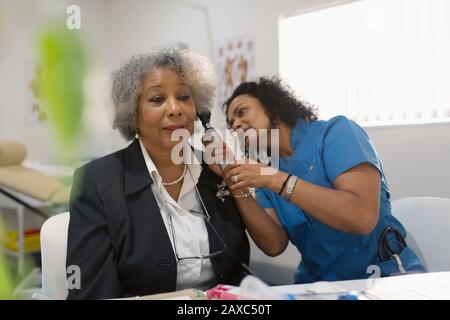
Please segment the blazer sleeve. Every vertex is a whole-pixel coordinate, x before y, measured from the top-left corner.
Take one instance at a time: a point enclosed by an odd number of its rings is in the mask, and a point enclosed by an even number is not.
[[[249,260],[250,252],[248,239],[244,232],[244,236],[242,240],[241,246],[241,250],[239,250],[239,257],[233,269],[229,278],[226,282],[230,285],[239,286],[242,280],[247,276],[253,274],[249,267]]]
[[[122,288],[118,273],[117,263],[110,236],[101,198],[96,189],[95,182],[91,182],[88,173],[89,170],[77,169],[74,175],[74,182],[71,193],[70,202],[70,218],[68,234],[67,259],[66,262],[67,266],[78,266],[80,273],[80,279],[78,287],[71,288],[70,274],[68,278],[69,291],[67,299],[97,299],[116,298],[122,296]]]

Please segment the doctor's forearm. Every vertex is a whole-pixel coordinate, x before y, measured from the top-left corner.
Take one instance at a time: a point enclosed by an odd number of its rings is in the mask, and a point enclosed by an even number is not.
[[[236,198],[235,201],[241,214],[243,220],[250,235],[258,247],[265,253],[270,256],[275,256],[282,253],[285,249],[288,243],[288,238],[283,228],[272,219],[264,209],[260,207],[260,206],[252,196],[248,198]]]
[[[291,201],[323,223],[340,230],[357,234],[367,234],[371,232],[375,226],[376,222],[373,218],[372,214],[364,212],[364,207],[363,200],[356,195],[348,191],[326,188],[309,183],[299,179],[292,195]]]
[[[342,231],[358,234],[369,234],[375,226],[377,221],[372,213],[365,209],[365,203],[358,195],[349,191],[326,188],[298,179],[297,184],[294,190],[290,201],[318,220],[327,225]],[[288,174],[280,172],[280,176],[279,181],[283,181]],[[274,185],[273,190],[277,191],[282,187]]]

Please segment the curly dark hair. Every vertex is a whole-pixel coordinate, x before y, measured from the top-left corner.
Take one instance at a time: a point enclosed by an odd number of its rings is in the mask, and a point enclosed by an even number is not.
[[[290,127],[294,127],[298,119],[301,118],[308,122],[314,121],[318,119],[318,115],[316,107],[297,98],[290,87],[277,77],[268,78],[262,77],[256,82],[244,82],[239,85],[228,99],[224,103],[222,107],[226,115],[231,103],[237,96],[247,94],[259,100],[268,114],[271,124],[274,125],[277,121],[281,121]],[[229,123],[228,116],[226,116],[228,124]]]

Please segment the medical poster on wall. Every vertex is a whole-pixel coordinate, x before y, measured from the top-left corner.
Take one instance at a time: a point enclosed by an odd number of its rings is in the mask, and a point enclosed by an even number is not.
[[[38,64],[31,62],[27,62],[26,79],[26,89],[25,104],[26,108],[25,113],[25,122],[27,126],[33,127],[45,124],[49,121],[48,120],[47,103],[44,97],[40,79],[41,75],[41,68]]]
[[[236,86],[242,82],[249,81],[254,79],[254,37],[247,35],[243,35],[224,40],[219,46],[218,51],[218,71],[219,75],[218,92],[218,102],[220,106],[232,93]]]

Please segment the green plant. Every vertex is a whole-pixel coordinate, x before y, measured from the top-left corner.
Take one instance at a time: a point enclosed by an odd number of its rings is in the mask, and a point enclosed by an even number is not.
[[[83,81],[85,76],[87,64],[87,58],[83,44],[78,30],[71,30],[67,29],[64,22],[59,22],[52,21],[42,28],[37,38],[37,50],[38,62],[42,71],[40,79],[42,86],[44,96],[48,104],[48,111],[55,130],[57,139],[64,151],[68,151],[72,150],[78,134],[80,132],[82,124],[81,118],[83,109]]]
[[[0,250],[0,300],[6,299],[10,299],[12,294],[13,286],[12,280],[10,272],[8,268],[2,252]],[[4,230],[1,221],[0,222],[0,239],[3,239],[4,234]]]

